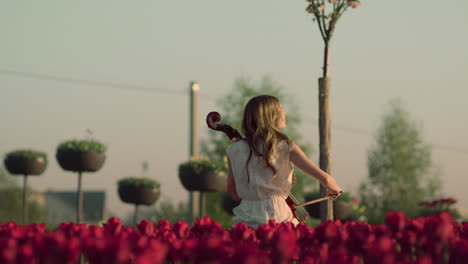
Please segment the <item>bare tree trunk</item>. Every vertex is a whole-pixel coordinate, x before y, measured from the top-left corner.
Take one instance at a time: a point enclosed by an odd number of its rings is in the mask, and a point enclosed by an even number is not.
[[[77,203],[76,222],[78,224],[80,224],[82,222],[83,218],[82,213],[83,215],[83,201],[82,182],[82,174],[81,170],[78,174],[78,179],[77,198],[76,203]]]
[[[330,103],[331,83],[328,75],[329,61],[329,46],[327,42],[325,42],[324,56],[323,77],[319,79],[319,132],[320,148],[319,164],[320,168],[330,174],[331,174],[331,139],[330,128],[331,122]],[[320,218],[322,222],[329,220],[333,220],[333,203],[330,199],[320,203]],[[326,195],[327,190],[324,186],[320,185],[320,192],[322,197]]]
[[[329,42],[325,42],[324,53],[323,70],[323,78],[329,77],[329,53],[330,51]]]
[[[199,210],[200,210],[199,215],[200,213],[199,217],[200,219],[204,217],[206,214],[206,192],[198,192],[200,193]]]
[[[28,211],[27,194],[27,174],[25,174],[23,180],[23,194],[22,198],[23,214],[23,225],[26,225],[29,220],[28,217]]]
[[[139,215],[139,205],[137,204],[135,204],[134,217],[133,221],[133,225],[136,229],[138,223]]]

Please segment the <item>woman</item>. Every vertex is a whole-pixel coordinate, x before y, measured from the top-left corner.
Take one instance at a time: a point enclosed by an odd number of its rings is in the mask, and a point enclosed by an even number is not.
[[[332,176],[322,170],[307,158],[302,150],[280,130],[286,127],[286,114],[277,98],[269,95],[262,95],[251,98],[245,107],[242,122],[242,129],[245,139],[232,143],[227,149],[229,171],[228,182],[228,190],[234,200],[242,200],[241,204],[232,210],[234,214],[233,223],[243,222],[255,228],[260,224],[265,224],[274,219],[277,223],[290,221],[297,222],[285,200],[290,192],[293,180],[293,164],[317,180],[328,189],[326,195],[339,195],[342,191]]]

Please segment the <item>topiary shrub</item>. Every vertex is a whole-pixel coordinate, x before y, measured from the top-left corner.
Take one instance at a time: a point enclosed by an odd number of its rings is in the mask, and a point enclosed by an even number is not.
[[[122,179],[118,181],[118,193],[120,198],[123,202],[130,203],[138,205],[142,204],[145,205],[152,205],[159,198],[160,194],[160,183],[154,180],[148,178],[140,177],[128,177]]]
[[[77,140],[68,140],[63,142],[58,145],[56,153],[56,157],[59,164],[64,170],[78,172],[94,172],[100,169],[104,163],[105,159],[105,154],[107,147],[102,143],[95,140],[90,139],[82,140]]]
[[[179,177],[183,186],[190,191],[210,192],[217,191],[225,191],[227,184],[227,175],[223,173],[220,166],[207,158],[193,158],[179,165]]]
[[[17,150],[7,153],[4,159],[4,164],[7,169],[11,174],[20,175],[39,175],[43,173],[46,168],[47,164],[47,155],[43,152],[31,150]]]

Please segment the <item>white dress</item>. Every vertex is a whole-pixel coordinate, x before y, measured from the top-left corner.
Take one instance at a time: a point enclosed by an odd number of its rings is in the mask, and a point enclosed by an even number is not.
[[[241,140],[230,145],[227,149],[227,154],[230,160],[232,171],[236,185],[236,190],[238,195],[242,200],[239,206],[233,209],[234,216],[232,221],[235,223],[243,222],[252,227],[257,228],[259,224],[266,224],[269,220],[274,219],[277,223],[291,221],[297,225],[297,220],[293,216],[292,212],[285,200],[289,195],[292,185],[292,177],[293,167],[290,161],[290,153],[292,146],[283,140],[279,142],[276,150],[271,159],[277,171],[275,178],[273,171],[268,167],[262,166],[263,162],[263,157],[258,156],[253,152],[248,168],[249,172],[250,182],[249,182],[245,166],[250,152],[248,144],[245,140]],[[261,142],[258,148],[260,153],[264,149]]]

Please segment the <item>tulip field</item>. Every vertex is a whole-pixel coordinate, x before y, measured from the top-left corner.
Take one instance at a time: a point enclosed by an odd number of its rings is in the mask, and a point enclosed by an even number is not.
[[[314,228],[301,223],[296,227],[290,223],[276,223],[272,221],[255,229],[241,223],[229,229],[225,229],[218,223],[207,217],[199,219],[191,226],[187,223],[180,221],[172,224],[168,221],[159,221],[155,223],[145,220],[139,222],[136,228],[124,226],[118,218],[111,218],[101,226],[81,224],[63,223],[53,230],[47,231],[45,224],[19,225],[13,222],[0,224],[0,263],[5,264],[63,264],[80,263],[80,254],[82,263],[143,264],[172,263],[253,263],[331,263],[335,264],[374,263],[382,264],[393,263],[416,263],[420,264],[441,263],[468,263],[468,223],[458,223],[453,221],[447,212],[427,217],[413,219],[405,217],[401,212],[388,212],[384,225],[372,225],[361,222],[353,222],[327,221]]]

